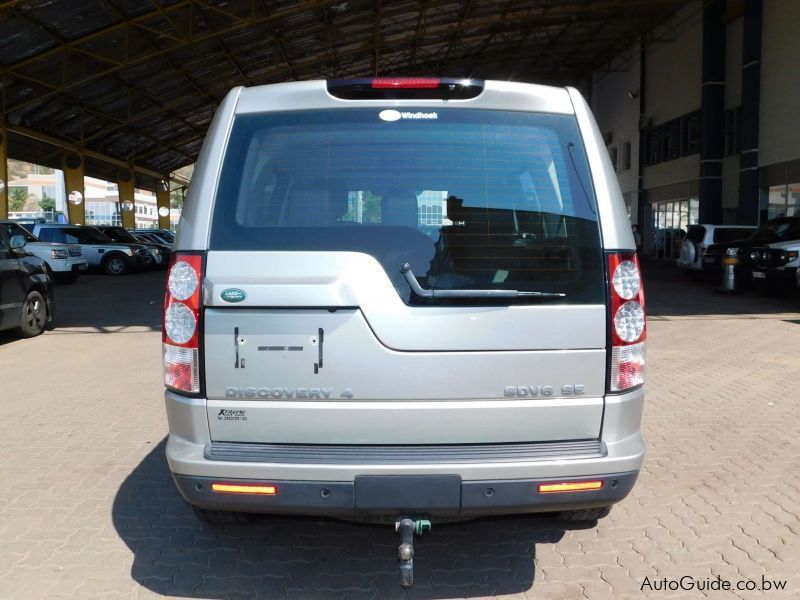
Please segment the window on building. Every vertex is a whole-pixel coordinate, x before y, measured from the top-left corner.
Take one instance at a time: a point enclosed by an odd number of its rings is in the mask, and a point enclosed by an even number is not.
[[[675,119],[664,125],[665,151],[664,160],[673,160],[679,158],[681,153],[681,138],[680,119]]]
[[[609,146],[608,150],[611,161],[613,167],[615,172],[619,172],[618,165],[618,149],[616,145],[614,146]]]
[[[656,127],[649,129],[646,136],[646,157],[645,164],[649,166],[657,164],[660,162],[659,146],[660,134],[660,128]]]
[[[622,145],[622,170],[625,171],[630,169],[632,165],[632,145],[630,141],[625,141]]]
[[[786,185],[769,186],[768,191],[768,219],[784,217],[800,216],[800,183],[790,183]]]
[[[700,116],[699,111],[683,116],[682,121],[683,125],[682,130],[682,155],[687,156],[699,152],[700,126]]]
[[[725,127],[724,131],[725,139],[725,156],[737,155],[740,151],[740,107],[735,107],[725,111]]]

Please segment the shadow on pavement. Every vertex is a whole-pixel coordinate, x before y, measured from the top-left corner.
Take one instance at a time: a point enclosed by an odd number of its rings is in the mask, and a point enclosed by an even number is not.
[[[174,487],[164,455],[165,440],[151,451],[120,487],[113,504],[113,523],[119,535],[135,554],[131,577],[155,593],[195,598],[290,598],[307,599],[348,598],[456,598],[522,593],[534,585],[534,559],[536,545],[559,542],[565,532],[558,520],[532,517],[487,519],[451,525],[435,525],[431,533],[416,540],[415,585],[406,591],[400,585],[396,555],[398,540],[391,526],[369,526],[337,521],[296,518],[260,518],[252,525],[214,528],[200,523]]]
[[[701,277],[692,277],[669,261],[647,260],[641,265],[644,277],[648,317],[707,317],[711,316],[734,317],[746,317],[750,315],[768,315],[794,313],[800,313],[800,297],[796,291],[784,291],[769,290],[762,286],[736,284],[740,291],[733,295],[720,294],[715,291],[716,284]]]
[[[165,270],[159,270],[131,274],[119,277],[95,274],[82,275],[75,283],[55,286],[56,316],[54,333],[69,333],[60,331],[63,328],[75,328],[106,333],[122,328],[137,327],[160,331],[165,278]]]

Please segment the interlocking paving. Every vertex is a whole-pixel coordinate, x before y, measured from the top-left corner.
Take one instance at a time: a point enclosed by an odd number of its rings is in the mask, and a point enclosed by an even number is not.
[[[643,427],[648,447],[646,462],[634,492],[595,527],[564,530],[564,523],[548,518],[502,518],[439,526],[416,543],[415,587],[400,589],[395,555],[398,541],[391,527],[309,519],[261,519],[255,525],[214,528],[199,523],[174,488],[163,456],[166,427],[161,388],[159,314],[163,274],[142,274],[119,279],[88,275],[72,286],[58,287],[59,328],[36,339],[20,341],[0,337],[0,398],[4,427],[0,443],[0,598],[218,598],[386,599],[415,598],[601,599],[606,598],[800,598],[800,392],[800,296],[715,296],[708,285],[690,282],[667,268],[650,269],[647,401]],[[719,576],[735,585],[739,581],[786,580],[784,591],[656,591],[656,583],[688,576],[701,581]]]

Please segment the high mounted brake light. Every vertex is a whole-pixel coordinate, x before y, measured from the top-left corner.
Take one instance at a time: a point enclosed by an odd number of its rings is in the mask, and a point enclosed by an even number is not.
[[[431,89],[438,88],[440,82],[440,78],[374,78],[371,83],[371,88],[382,89],[398,89],[402,88],[409,89]]]
[[[638,259],[635,253],[622,252],[608,254],[609,292],[610,303],[609,310],[611,341],[611,354],[609,364],[609,392],[622,392],[643,384],[644,380],[646,317],[643,285]]]
[[[169,388],[183,393],[196,394],[200,393],[200,371],[199,354],[202,313],[202,299],[203,255],[199,253],[177,253],[172,256],[166,288],[164,305],[162,335],[163,356],[165,385]]]
[[[467,99],[476,97],[484,90],[484,81],[472,79],[422,77],[380,77],[371,79],[331,80],[326,83],[329,94],[340,99],[355,100],[365,100],[374,99],[392,100],[439,99],[444,100]]]

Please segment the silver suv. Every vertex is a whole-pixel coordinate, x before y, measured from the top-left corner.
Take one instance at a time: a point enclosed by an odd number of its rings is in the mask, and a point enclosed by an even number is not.
[[[630,225],[602,137],[584,99],[576,90],[506,82],[425,78],[300,82],[232,90],[219,108],[204,143],[178,231],[165,298],[163,349],[169,436],[166,453],[177,487],[203,519],[232,520],[237,513],[306,514],[395,523],[403,542],[400,549],[402,581],[409,584],[413,537],[434,522],[506,513],[558,512],[562,517],[594,521],[630,492],[643,461],[642,415],[645,325],[643,289]]]

